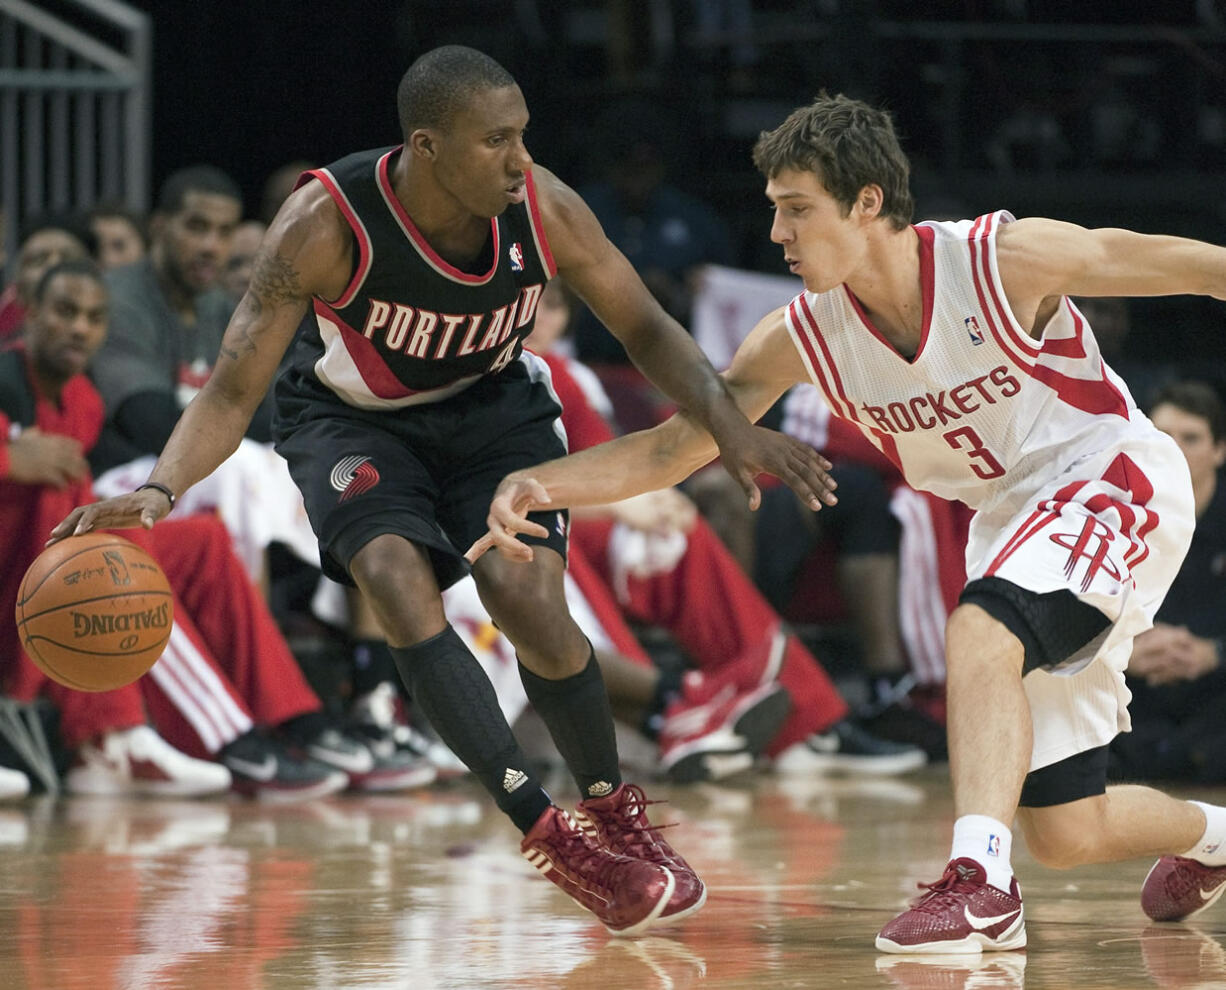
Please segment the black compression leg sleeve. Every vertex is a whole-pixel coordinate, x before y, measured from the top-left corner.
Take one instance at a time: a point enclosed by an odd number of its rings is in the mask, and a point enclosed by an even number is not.
[[[528,698],[547,726],[558,749],[575,779],[584,798],[605,796],[616,789],[621,782],[611,708],[597,661],[591,652],[586,668],[578,674],[559,680],[542,679],[519,663],[519,673]]]
[[[390,649],[396,665],[410,692],[425,713],[440,738],[469,767],[494,798],[497,804],[525,834],[551,803],[504,718],[491,682],[455,630],[449,625],[441,633],[413,646]]]

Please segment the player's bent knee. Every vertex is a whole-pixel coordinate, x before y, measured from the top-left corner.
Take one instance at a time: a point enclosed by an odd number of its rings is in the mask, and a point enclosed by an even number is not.
[[[1042,865],[1054,869],[1067,869],[1102,861],[1101,837],[1104,833],[1102,798],[1088,798],[1067,804],[1048,808],[1025,808],[1018,810],[1028,848],[1032,856]]]

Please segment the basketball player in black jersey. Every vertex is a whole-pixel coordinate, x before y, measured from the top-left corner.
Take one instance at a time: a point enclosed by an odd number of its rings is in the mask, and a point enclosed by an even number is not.
[[[522,851],[545,875],[619,934],[696,911],[706,899],[703,883],[646,820],[642,790],[620,780],[610,708],[590,644],[567,612],[563,592],[567,513],[538,513],[549,535],[528,569],[489,554],[473,569],[487,611],[516,645],[526,693],[547,724],[582,793],[576,821],[552,804],[509,730],[486,677],[445,617],[439,591],[463,574],[462,550],[485,531],[486,507],[504,474],[564,454],[556,403],[542,362],[522,350],[544,281],[561,273],[659,387],[718,438],[723,462],[756,504],[755,475],[769,471],[802,492],[812,490],[830,466],[803,444],[749,425],[690,336],[664,312],[573,190],[533,162],[523,143],[528,114],[520,88],[502,67],[478,51],[452,45],[423,54],[406,72],[397,94],[403,146],[358,154],[306,175],[277,215],[261,247],[249,289],[227,330],[213,376],[179,421],[146,485],[132,493],[76,509],[53,532],[53,540],[96,528],[152,524],[170,511],[175,498],[231,454],[293,339],[294,351],[276,385],[278,445],[302,490],[327,573],[357,585],[379,618],[402,677],[442,737],[525,834]]]

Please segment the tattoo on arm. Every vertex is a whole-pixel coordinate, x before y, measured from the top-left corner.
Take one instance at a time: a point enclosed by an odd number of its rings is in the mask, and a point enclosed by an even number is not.
[[[270,311],[302,297],[297,271],[289,260],[279,255],[265,255],[257,259],[248,291],[240,307],[243,311],[233,322],[220,349],[222,354],[232,360],[238,360],[243,353],[253,353],[257,350],[252,328],[266,310]]]
[[[250,294],[261,304],[273,308],[302,297],[297,271],[289,260],[279,255],[263,255],[257,260],[250,285]]]

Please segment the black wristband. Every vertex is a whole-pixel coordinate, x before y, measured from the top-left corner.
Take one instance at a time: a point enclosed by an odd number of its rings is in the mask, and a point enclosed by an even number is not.
[[[176,497],[172,490],[167,486],[157,482],[149,481],[135,488],[135,492],[145,489],[151,489],[159,491],[166,496],[169,502],[172,511],[176,501]]]

